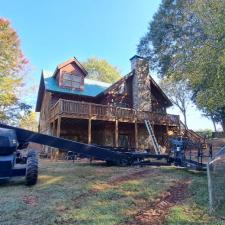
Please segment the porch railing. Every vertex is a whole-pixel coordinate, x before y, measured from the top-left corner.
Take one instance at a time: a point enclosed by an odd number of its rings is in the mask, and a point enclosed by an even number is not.
[[[155,113],[146,111],[139,111],[129,108],[125,108],[99,104],[91,103],[84,102],[59,99],[54,106],[50,108],[50,113],[51,117],[50,118],[51,120],[55,118],[59,115],[67,117],[82,118],[92,118],[102,120],[107,120],[112,121],[116,119],[123,121],[132,122],[136,120],[139,122],[144,122],[145,118],[149,120],[155,124],[165,124],[177,126],[179,125],[179,116],[175,115]]]

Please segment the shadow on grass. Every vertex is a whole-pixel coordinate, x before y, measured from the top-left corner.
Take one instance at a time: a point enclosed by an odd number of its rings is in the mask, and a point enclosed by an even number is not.
[[[112,165],[108,165],[106,162],[102,161],[95,161],[93,162],[88,163],[84,164],[80,164],[83,166],[87,165],[86,166],[103,167],[108,167]]]
[[[75,162],[71,161],[63,161],[63,163],[68,163],[73,165],[74,163],[74,166],[83,167],[97,166],[98,168],[98,166],[101,167],[108,167],[107,163],[103,161],[91,161],[93,162],[85,161],[81,162],[83,161],[73,161]]]
[[[19,178],[15,178],[0,180],[0,188],[2,187],[6,187],[10,186],[8,187],[17,186],[25,186],[26,184],[25,179],[21,177]]]

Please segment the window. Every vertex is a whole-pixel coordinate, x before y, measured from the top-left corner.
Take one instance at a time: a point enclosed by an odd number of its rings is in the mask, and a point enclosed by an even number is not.
[[[68,87],[74,89],[81,89],[82,87],[82,76],[78,75],[71,74],[65,73],[63,74],[62,75],[62,84],[64,87]]]

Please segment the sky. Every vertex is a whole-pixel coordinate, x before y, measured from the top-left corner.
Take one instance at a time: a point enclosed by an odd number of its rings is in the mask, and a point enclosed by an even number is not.
[[[40,76],[42,69],[53,71],[57,65],[74,56],[81,62],[90,57],[96,57],[105,59],[120,70],[123,75],[127,74],[130,70],[130,64],[129,59],[136,54],[136,47],[141,37],[146,33],[148,25],[160,4],[161,0],[78,0],[40,0],[36,1],[24,0],[15,1],[9,0],[0,0],[0,16],[9,19],[20,38],[22,50],[30,63],[29,78],[29,83],[32,87],[33,93],[25,97],[29,103],[35,104],[36,100],[37,88],[39,84]],[[197,129],[213,128],[211,121],[201,116],[201,114],[193,105],[188,112],[188,122],[189,128],[196,130]],[[172,108],[167,112],[178,114],[178,109]]]

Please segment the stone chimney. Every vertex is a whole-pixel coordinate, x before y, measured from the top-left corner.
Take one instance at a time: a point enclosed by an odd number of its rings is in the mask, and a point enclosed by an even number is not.
[[[131,63],[131,68],[134,73],[133,80],[133,108],[137,110],[147,111],[151,111],[152,110],[151,103],[151,93],[150,86],[149,67],[149,63],[148,59],[135,55],[130,59]]]

